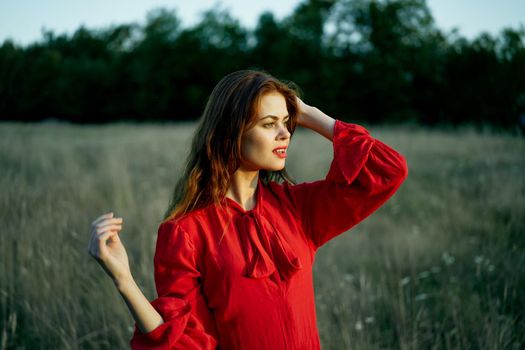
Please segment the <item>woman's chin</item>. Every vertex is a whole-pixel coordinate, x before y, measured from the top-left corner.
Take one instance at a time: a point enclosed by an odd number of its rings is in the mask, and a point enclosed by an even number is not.
[[[280,164],[275,166],[268,170],[275,171],[280,171],[284,169],[285,168],[285,164],[284,162]]]
[[[258,167],[259,170],[272,171],[280,171],[284,169],[285,167],[285,162],[284,160],[280,162],[273,162],[268,164],[262,165]]]

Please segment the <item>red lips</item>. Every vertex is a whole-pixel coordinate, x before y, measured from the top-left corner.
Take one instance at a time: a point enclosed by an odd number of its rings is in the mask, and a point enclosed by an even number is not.
[[[280,146],[282,147],[278,147],[272,150],[274,151],[271,152],[274,152],[280,149],[282,149],[286,150],[287,148],[287,146]]]
[[[285,146],[281,146],[283,147],[278,147],[273,150],[272,152],[278,156],[280,158],[286,158],[286,151],[287,147]]]

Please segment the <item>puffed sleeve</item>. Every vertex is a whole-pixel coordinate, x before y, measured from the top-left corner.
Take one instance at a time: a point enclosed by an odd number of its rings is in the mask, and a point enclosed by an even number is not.
[[[137,350],[154,349],[158,350],[187,349],[216,349],[218,341],[211,312],[207,307],[200,288],[200,274],[197,268],[197,254],[194,246],[180,226],[171,221],[163,223],[159,226],[154,259],[155,281],[158,297],[150,303],[163,317],[164,323],[148,333],[141,333],[136,324],[130,344],[132,349]]]
[[[392,148],[380,141],[373,138],[363,126],[336,120],[334,127],[333,140],[333,147],[334,157],[327,175],[324,180],[285,186],[289,193],[299,213],[300,220],[306,235],[311,241],[316,249],[334,237],[346,231],[366,218],[388,200],[397,190],[408,175],[408,170],[405,158]]]

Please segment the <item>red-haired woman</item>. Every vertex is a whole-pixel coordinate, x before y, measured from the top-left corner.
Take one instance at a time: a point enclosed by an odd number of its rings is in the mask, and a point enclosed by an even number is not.
[[[89,251],[112,278],[136,321],[135,331],[130,343],[133,349],[196,349],[291,350],[320,349],[314,300],[312,267],[317,249],[332,238],[348,230],[375,211],[393,195],[407,176],[406,160],[397,152],[372,136],[362,126],[333,119],[316,108],[303,103],[288,85],[261,71],[245,70],[232,73],[223,78],[213,90],[194,136],[186,169],[175,188],[173,199],[163,222],[159,225],[154,262],[158,298],[150,303],[137,286],[131,274],[126,253],[118,235],[121,229],[122,218],[115,218],[112,213],[102,215],[92,223],[92,234]],[[308,183],[294,184],[285,172],[286,152],[296,125],[311,129],[333,142],[334,157],[325,179]]]

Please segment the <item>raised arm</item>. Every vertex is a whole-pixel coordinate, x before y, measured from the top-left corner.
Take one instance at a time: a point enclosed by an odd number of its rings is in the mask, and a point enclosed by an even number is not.
[[[305,104],[301,99],[297,98],[299,108],[300,112],[298,118],[298,124],[303,127],[311,129],[322,135],[331,141],[332,141],[333,137],[333,131],[335,123],[335,119],[327,115],[317,108],[309,105]]]
[[[177,349],[198,349],[209,350],[216,349],[218,342],[213,315],[206,303],[201,291],[201,281],[202,277],[197,267],[200,255],[186,232],[176,223],[171,221],[163,223],[159,226],[154,262],[155,268],[155,281],[158,297],[150,303],[162,316],[164,322],[154,329],[146,333],[140,331],[137,324],[133,337],[130,342],[132,349],[162,349],[166,350]]]
[[[205,304],[200,292],[199,273],[196,267],[196,254],[193,246],[184,233],[171,223],[164,223],[159,226],[155,256],[155,276],[158,298],[149,302],[137,285],[131,275],[127,254],[118,234],[122,227],[122,218],[113,218],[113,213],[108,213],[96,219],[92,224],[92,234],[88,249],[89,254],[97,260],[112,279],[134,318],[135,322],[135,331],[130,342],[131,348],[144,350],[197,349],[211,350],[216,349],[218,341],[213,328],[213,317]]]
[[[119,237],[123,222],[123,218],[114,218],[114,213],[107,213],[97,218],[91,225],[91,238],[88,247],[88,253],[97,260],[97,261],[111,278],[123,298],[135,320],[137,325],[142,332],[148,332],[156,328],[164,322],[161,315],[155,310],[134,281],[130,270],[128,257],[124,246]]]
[[[334,237],[348,230],[363,220],[385,203],[399,188],[408,175],[406,159],[398,152],[379,140],[372,137],[368,131],[361,125],[343,122],[327,116],[316,108],[302,104],[299,124],[318,132],[333,142],[333,160],[325,179],[317,181],[295,185],[284,184],[284,187],[296,208],[306,235],[311,241],[316,249]]]

